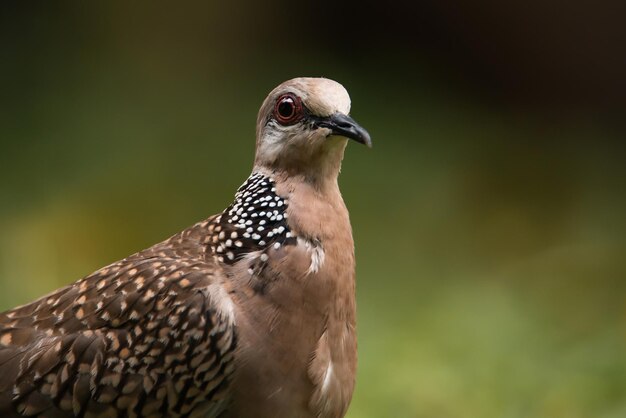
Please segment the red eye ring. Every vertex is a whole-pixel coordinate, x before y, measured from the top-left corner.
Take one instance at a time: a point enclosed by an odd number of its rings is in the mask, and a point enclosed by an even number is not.
[[[274,109],[274,118],[282,125],[290,125],[295,123],[301,119],[303,115],[301,99],[293,94],[288,93],[280,96],[277,100]]]

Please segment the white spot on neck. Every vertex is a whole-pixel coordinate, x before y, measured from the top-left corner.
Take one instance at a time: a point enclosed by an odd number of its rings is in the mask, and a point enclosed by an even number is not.
[[[325,260],[325,253],[321,245],[300,237],[298,237],[298,245],[302,245],[307,251],[310,255],[310,265],[307,271],[307,274],[317,273],[323,265]]]

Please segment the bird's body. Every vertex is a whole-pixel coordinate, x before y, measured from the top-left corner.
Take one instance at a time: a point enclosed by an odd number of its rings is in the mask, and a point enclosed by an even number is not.
[[[293,79],[271,92],[258,115],[257,152],[253,173],[239,189],[232,204],[221,213],[196,224],[165,241],[111,265],[31,303],[0,314],[0,417],[73,417],[342,417],[346,412],[354,386],[356,364],[354,248],[348,215],[336,181],[347,136],[369,144],[368,134],[348,117],[349,99],[341,86],[327,79]]]

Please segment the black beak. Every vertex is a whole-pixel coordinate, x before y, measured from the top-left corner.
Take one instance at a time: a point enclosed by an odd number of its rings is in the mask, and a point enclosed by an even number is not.
[[[335,113],[327,117],[316,119],[315,126],[327,128],[331,130],[331,135],[342,136],[354,140],[371,148],[372,144],[371,138],[368,132],[363,128],[353,119],[349,116],[341,113]]]

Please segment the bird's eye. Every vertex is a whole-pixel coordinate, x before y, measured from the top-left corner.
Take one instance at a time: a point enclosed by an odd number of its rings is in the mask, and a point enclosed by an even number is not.
[[[281,125],[290,125],[300,120],[302,116],[302,107],[301,100],[297,96],[290,94],[286,94],[279,97],[274,108],[274,117]]]

